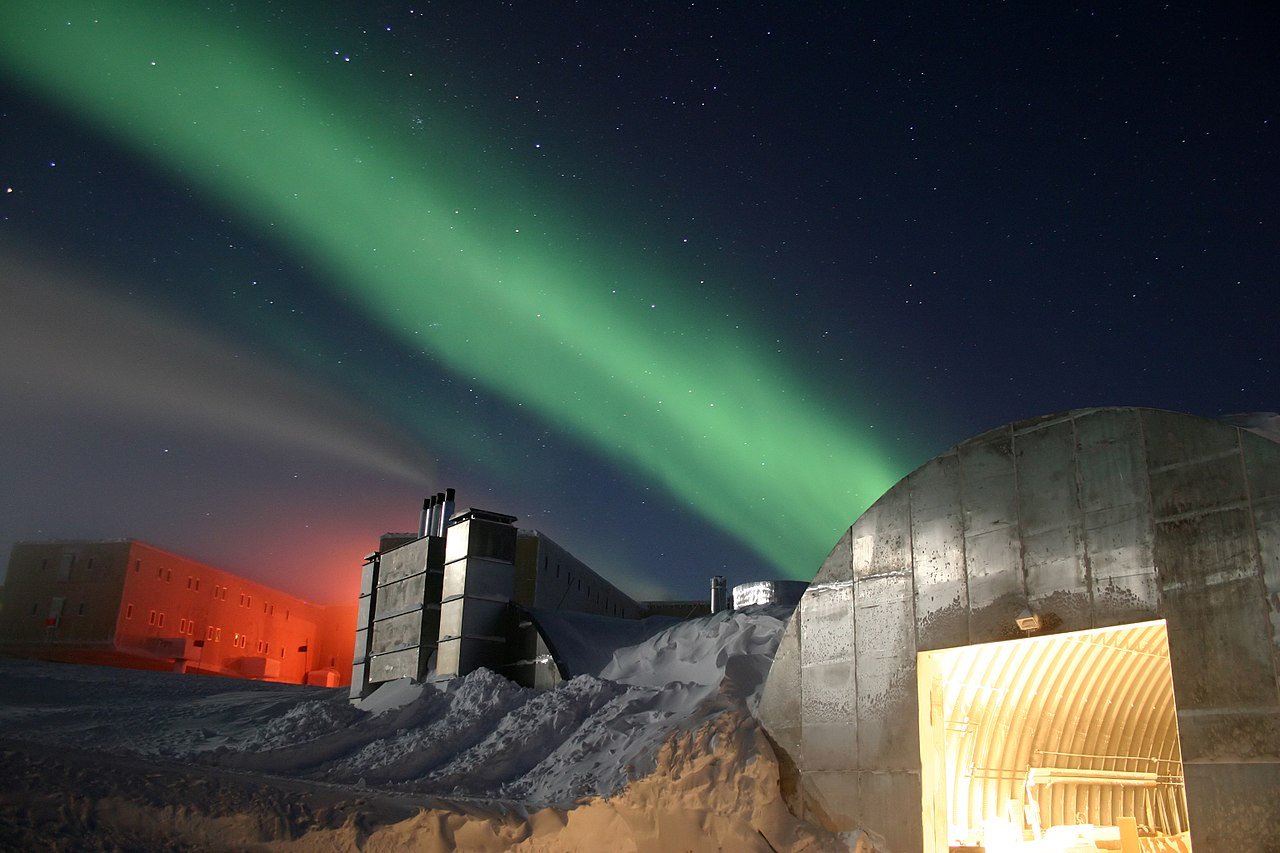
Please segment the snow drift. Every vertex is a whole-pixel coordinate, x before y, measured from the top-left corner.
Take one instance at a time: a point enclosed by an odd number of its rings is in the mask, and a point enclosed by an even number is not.
[[[625,849],[848,849],[840,840],[789,816],[778,795],[776,760],[751,714],[790,610],[765,607],[680,622],[616,653],[598,673],[581,675],[551,690],[524,689],[487,670],[439,683],[392,682],[354,706],[344,691],[76,666],[0,661],[0,675],[9,685],[0,704],[0,731],[6,739],[124,758],[179,763],[178,773],[309,791],[303,802],[346,798],[369,806],[362,816],[289,821],[249,821],[236,830],[194,830],[199,803],[174,803],[166,815],[185,813],[182,822],[160,818],[153,802],[146,812],[188,843],[239,846],[268,842],[341,849],[363,847],[381,836],[389,847],[413,843],[431,849],[594,849],[607,838],[610,847]],[[115,801],[132,802],[128,773],[108,785]],[[32,777],[41,777],[30,747],[12,752],[25,757]],[[93,832],[69,824],[54,829],[62,835]],[[242,818],[254,811],[235,806],[228,809]]]

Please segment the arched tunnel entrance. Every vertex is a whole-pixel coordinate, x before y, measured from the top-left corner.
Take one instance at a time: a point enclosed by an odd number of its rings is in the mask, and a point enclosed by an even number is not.
[[[1166,624],[1157,621],[919,653],[918,660],[923,836],[925,850],[1045,851],[1106,849],[1129,850],[1191,850]]]

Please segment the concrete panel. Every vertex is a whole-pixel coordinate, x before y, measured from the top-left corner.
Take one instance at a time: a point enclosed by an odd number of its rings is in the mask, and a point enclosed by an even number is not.
[[[852,528],[855,546],[852,570],[855,581],[862,577],[877,576],[889,573],[909,574],[911,555],[909,493],[907,489],[890,489],[876,504],[874,513],[875,527],[873,531],[867,530],[861,521]],[[865,535],[870,535],[872,544],[864,559],[859,559],[867,549],[855,547]]]
[[[437,646],[436,659],[436,675],[441,678],[453,677],[459,675],[460,655],[462,641],[457,638],[446,640],[442,639]]]
[[[814,769],[854,769],[857,765],[857,741],[858,719],[856,699],[856,671],[853,661],[812,664],[801,668],[801,688],[804,699],[801,711],[802,739],[801,754],[804,758],[805,766]]]
[[[1277,702],[1275,674],[1263,588],[1252,546],[1252,519],[1241,509],[1156,524],[1156,552],[1164,614],[1168,621],[1175,687],[1179,708],[1212,708],[1236,705],[1271,705]]]
[[[423,538],[397,548],[382,555],[380,565],[378,583],[380,587],[422,572],[428,568],[428,556],[431,538]]]
[[[1193,847],[1198,851],[1230,851],[1234,853],[1268,853],[1275,850],[1280,834],[1280,811],[1276,797],[1280,787],[1280,763],[1242,763],[1238,764],[1188,764],[1183,768]]]
[[[1184,760],[1201,762],[1267,760],[1280,761],[1280,706],[1272,705],[1212,708],[1182,708],[1178,715],[1179,736]]]
[[[364,662],[368,654],[368,647],[370,632],[366,627],[356,630],[355,637],[353,655],[353,663],[358,664]]]
[[[800,660],[803,666],[828,661],[844,661],[853,659],[855,630],[853,623],[853,584],[846,580],[812,585],[802,601],[797,614],[804,639],[801,649]]]
[[[1113,507],[1148,503],[1146,454],[1139,414],[1134,410],[1101,410],[1081,415],[1075,419],[1077,469],[1079,473],[1079,503],[1083,512],[1089,513]]]
[[[1238,454],[1233,447],[1227,454],[1151,470],[1150,477],[1154,515],[1158,520],[1243,504],[1246,499],[1246,488],[1242,464]]]
[[[441,606],[438,638],[441,646],[446,639],[463,636],[462,623],[465,605],[465,599],[460,597],[450,600],[446,600]],[[446,569],[446,579],[449,573]]]
[[[952,453],[930,461],[907,480],[910,494],[912,555],[918,647],[925,650],[962,645],[968,641],[968,597],[962,513],[960,507],[959,458]]]
[[[512,565],[499,563],[488,560],[469,557],[463,560],[448,564],[446,568],[444,584],[442,590],[442,600],[461,593],[469,597],[481,597],[504,601],[511,601],[514,595],[514,569]]]
[[[419,679],[422,661],[420,657],[421,649],[413,648],[376,656],[370,659],[368,664],[369,678],[369,684],[376,684],[400,678]]]
[[[376,582],[376,577],[375,564],[371,562],[363,565],[361,571],[361,575],[360,596],[367,596],[371,594]]]
[[[916,724],[915,635],[911,576],[900,573],[861,580],[855,587],[854,616],[857,627],[855,646],[857,665],[857,711],[860,766],[893,769],[917,768],[919,761],[918,747],[912,733]]]
[[[1266,598],[1266,611],[1271,627],[1272,647],[1276,660],[1280,662],[1280,498],[1271,498],[1261,501],[1254,501],[1253,516],[1259,551],[1259,559]]]
[[[1016,491],[1011,434],[1006,430],[999,430],[973,443],[967,443],[959,447],[960,472],[966,536],[971,537],[1013,526],[1016,521]]]
[[[1146,446],[1149,468],[1154,471],[1173,465],[1181,465],[1191,461],[1218,456],[1235,450],[1238,446],[1237,430],[1224,424],[1209,426],[1205,421],[1176,413],[1145,409],[1140,411]]]
[[[1280,499],[1280,442],[1273,441],[1242,430],[1239,434],[1240,444],[1251,499],[1255,502],[1271,499]]]
[[[770,672],[763,688],[757,714],[773,737],[783,743],[783,737],[779,732],[784,728],[796,728],[796,745],[798,749],[801,701],[799,622],[798,615],[794,615],[788,622],[773,659]],[[798,758],[799,752],[793,752],[793,758]]]
[[[372,655],[378,655],[395,650],[420,645],[422,638],[422,617],[423,613],[421,609],[374,622],[370,651]]]
[[[358,599],[357,606],[357,628],[367,628],[372,619],[372,612],[373,596],[362,596]]]
[[[822,564],[814,578],[814,583],[823,583],[839,581],[848,581],[852,579],[852,530],[848,529],[844,532]]]
[[[815,772],[806,770],[801,773],[801,795],[804,806],[804,817],[837,832],[849,831],[863,827],[858,790],[858,773],[854,771]]]
[[[1143,502],[1090,511],[1085,516],[1085,550],[1090,565],[1095,628],[1158,618],[1159,606],[1159,589],[1156,577],[1154,546],[1154,527],[1147,502]]]
[[[905,804],[917,804],[921,802],[921,787],[919,774],[911,772],[864,772],[858,774],[859,803],[858,810],[862,826],[868,828],[884,837],[888,849],[895,851],[916,851],[922,849],[922,826],[918,807],[904,807]]]
[[[1075,468],[1075,436],[1072,422],[1067,420],[1017,435],[1013,442],[1017,482],[1017,496],[1018,519],[1024,536],[1034,535],[1066,526],[1080,517]]]
[[[1013,620],[1028,606],[1021,563],[1020,547],[1014,526],[1007,526],[976,536],[966,538],[965,550],[970,609],[969,618],[970,642],[979,643],[1011,638],[1017,636]]]
[[[381,619],[399,613],[422,608],[425,603],[425,585],[426,571],[379,587],[376,618]]]

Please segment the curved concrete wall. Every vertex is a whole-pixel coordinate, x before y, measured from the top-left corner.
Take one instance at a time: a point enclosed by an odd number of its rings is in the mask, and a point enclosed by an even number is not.
[[[1041,635],[1166,619],[1193,841],[1203,849],[1262,850],[1280,833],[1280,688],[1277,677],[1280,612],[1280,444],[1224,423],[1143,408],[1080,410],[1011,424],[971,439],[920,467],[886,493],[852,525],[825,560],[790,623],[767,682],[759,713],[781,756],[785,793],[794,810],[838,830],[862,825],[885,835],[894,851],[922,849],[916,653],[1020,637],[1015,619],[1029,609],[1042,617]]]

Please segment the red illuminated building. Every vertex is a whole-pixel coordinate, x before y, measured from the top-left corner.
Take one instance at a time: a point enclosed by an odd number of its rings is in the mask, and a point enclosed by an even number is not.
[[[44,659],[239,677],[270,681],[339,686],[349,684],[356,613],[354,604],[318,605],[256,582],[133,540],[22,542],[12,548],[0,614],[0,652]]]

